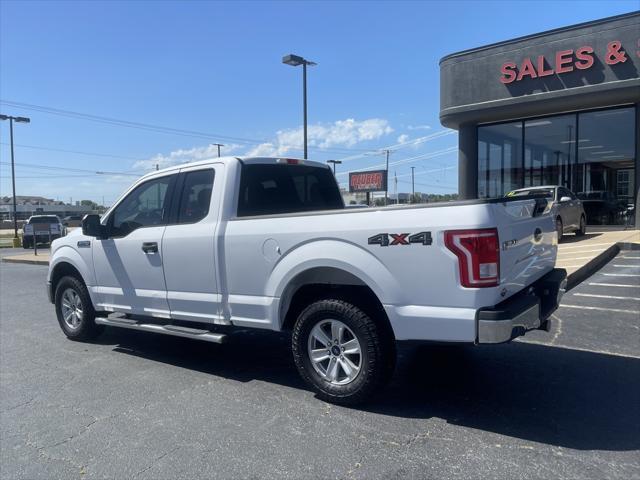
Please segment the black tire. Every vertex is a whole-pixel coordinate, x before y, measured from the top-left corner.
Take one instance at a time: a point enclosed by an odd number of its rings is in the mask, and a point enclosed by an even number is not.
[[[356,306],[343,300],[327,299],[317,301],[302,311],[295,324],[292,337],[292,350],[295,363],[302,378],[316,391],[319,398],[332,403],[347,405],[362,403],[389,380],[395,366],[395,343],[392,335],[379,325],[366,313]],[[360,344],[360,369],[355,378],[348,383],[341,385],[334,384],[322,377],[313,366],[308,352],[309,338],[314,327],[329,319],[341,322],[351,330]]]
[[[579,229],[575,231],[576,236],[584,236],[586,233],[586,220],[584,215],[582,215],[580,220]]]
[[[557,217],[556,220],[556,228],[558,244],[562,240],[563,236],[563,222],[561,218],[562,217]]]
[[[59,324],[65,335],[70,339],[80,341],[87,341],[95,338],[103,332],[104,326],[95,324],[95,312],[87,289],[84,283],[79,279],[73,276],[65,276],[58,282],[55,292],[55,309]],[[75,328],[69,325],[65,320],[63,314],[63,295],[68,291],[75,292],[80,301],[80,311],[82,312],[77,321],[77,325]]]

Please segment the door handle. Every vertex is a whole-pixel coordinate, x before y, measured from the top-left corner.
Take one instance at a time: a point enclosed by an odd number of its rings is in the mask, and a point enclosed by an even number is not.
[[[143,252],[146,254],[158,253],[158,246],[157,242],[143,242],[142,247]]]

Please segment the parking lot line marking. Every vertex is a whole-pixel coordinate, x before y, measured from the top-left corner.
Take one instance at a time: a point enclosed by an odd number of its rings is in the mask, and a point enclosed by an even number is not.
[[[594,286],[615,287],[639,288],[640,288],[640,285],[619,284],[601,283],[593,282],[595,283],[590,283],[587,285]]]
[[[640,265],[624,265],[614,264],[613,267],[622,268],[632,268],[640,266]]]
[[[640,274],[634,274],[616,273],[603,273],[603,275],[608,276],[628,277],[640,277]]]
[[[579,254],[593,252],[602,252],[607,249],[600,248],[600,249],[585,250],[581,250],[577,252],[567,252],[559,251],[558,254],[560,256],[564,254],[565,255]]]
[[[591,256],[586,256],[584,257],[570,257],[563,259],[559,258],[558,260],[572,260],[570,261],[576,260],[591,259],[595,257]]]
[[[587,297],[602,298],[621,300],[633,300],[640,301],[640,298],[636,297],[617,296],[601,295],[597,294],[577,293],[572,294],[575,296]]]
[[[584,245],[572,245],[568,246],[560,245],[559,250],[573,249],[576,248],[583,248],[586,246]],[[610,246],[613,244],[611,243],[595,243],[597,244],[593,244],[587,245],[587,247],[604,246]]]
[[[516,339],[517,342],[534,344],[556,348],[560,348],[585,352],[602,354],[635,359],[640,359],[640,356],[618,353],[605,350],[591,349],[586,348],[562,345],[555,344],[551,345],[545,342],[526,339],[525,337],[521,337],[520,339]]]
[[[569,308],[589,310],[603,311],[621,313],[640,314],[640,311],[636,310],[617,309],[609,308],[596,307],[586,306],[573,305],[561,304],[560,307],[563,308]]]

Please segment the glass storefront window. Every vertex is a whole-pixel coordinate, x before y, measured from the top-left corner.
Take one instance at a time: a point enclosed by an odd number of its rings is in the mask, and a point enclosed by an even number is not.
[[[566,114],[478,127],[478,193],[480,198],[490,198],[502,196],[508,191],[531,186],[556,185],[565,187],[582,198],[587,216],[587,224],[619,224],[625,222],[635,202],[635,170],[637,163],[635,156],[635,107],[624,107],[595,111]]]
[[[570,188],[571,168],[575,163],[575,149],[576,119],[575,115],[563,115],[541,119],[528,120],[524,122],[525,158],[525,171],[524,186],[558,185]]]
[[[583,201],[588,223],[597,224],[618,224],[623,223],[625,211],[634,204],[635,132],[635,112],[633,107],[587,112],[578,114],[579,134],[578,157],[578,177],[574,187],[578,195]]]
[[[521,142],[522,128],[521,121],[503,124],[478,127],[479,195],[483,199],[501,196],[509,191],[520,187],[522,180],[522,162],[521,158],[522,152]]]

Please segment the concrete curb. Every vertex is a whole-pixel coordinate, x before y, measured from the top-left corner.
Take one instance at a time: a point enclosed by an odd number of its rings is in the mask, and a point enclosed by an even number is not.
[[[45,259],[34,259],[14,258],[9,256],[2,258],[2,262],[9,263],[21,264],[42,265],[49,265],[49,261],[48,257]]]
[[[628,242],[618,242],[617,244],[620,248],[621,250],[628,251],[635,251],[640,250],[640,243]]]
[[[614,244],[595,257],[570,275],[567,277],[567,292],[581,283],[607,264],[612,259],[621,251],[620,244]]]

